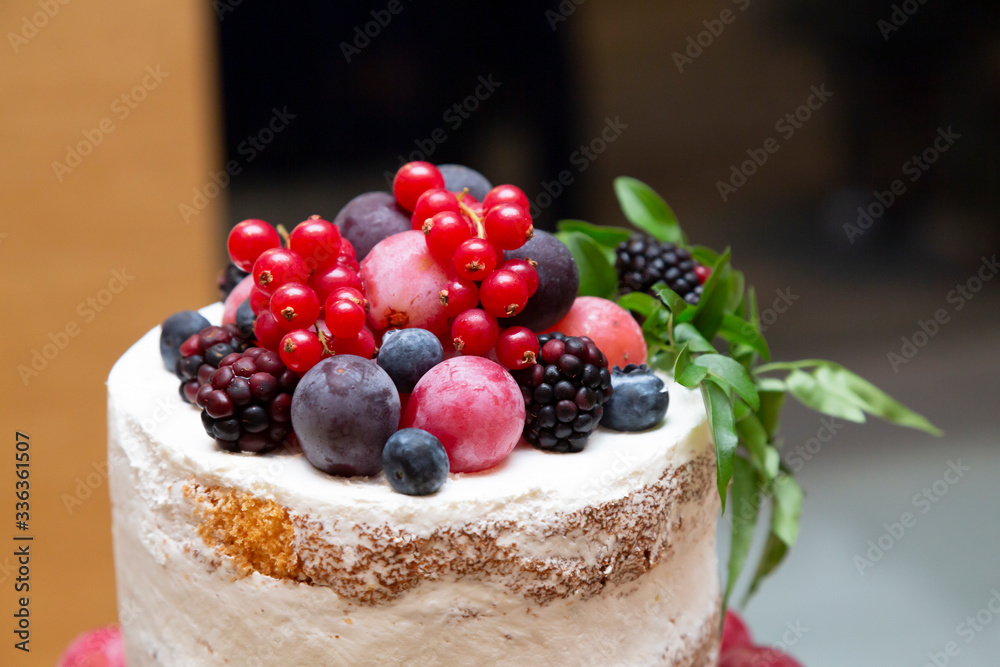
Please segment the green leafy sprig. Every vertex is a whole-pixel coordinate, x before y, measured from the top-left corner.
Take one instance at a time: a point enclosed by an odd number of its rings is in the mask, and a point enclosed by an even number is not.
[[[724,512],[728,494],[732,521],[732,536],[723,606],[727,606],[734,587],[746,566],[764,503],[770,503],[768,536],[743,603],[756,591],[762,579],[775,570],[797,539],[804,493],[779,455],[780,412],[788,395],[825,415],[860,423],[869,415],[935,435],[942,434],[938,428],[864,379],[835,362],[820,360],[772,363],[770,349],[761,331],[756,295],[752,287],[747,287],[742,273],[731,266],[729,249],[720,254],[706,247],[688,245],[675,213],[653,189],[634,178],[618,177],[613,185],[626,220],[658,240],[686,247],[697,261],[712,268],[697,305],[691,305],[664,284],[655,285],[652,294],[634,292],[619,296],[615,265],[615,246],[631,237],[631,231],[620,227],[599,226],[577,220],[560,221],[557,236],[570,250],[578,265],[581,278],[579,294],[612,299],[643,317],[642,330],[649,350],[649,366],[671,374],[680,385],[701,390],[715,446],[718,491]]]

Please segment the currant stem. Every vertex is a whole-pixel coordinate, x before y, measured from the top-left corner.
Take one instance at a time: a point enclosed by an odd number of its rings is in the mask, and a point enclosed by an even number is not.
[[[279,223],[276,228],[278,233],[282,240],[283,247],[288,249],[290,240],[290,235],[284,225]]]
[[[481,218],[466,204],[462,200],[463,196],[468,192],[468,188],[465,188],[458,196],[458,200],[460,208],[465,215],[470,218],[476,228],[478,238],[486,239],[486,233]]]
[[[335,353],[328,347],[326,337],[322,330],[319,328],[318,324],[314,324],[314,328],[324,351],[331,356]]]

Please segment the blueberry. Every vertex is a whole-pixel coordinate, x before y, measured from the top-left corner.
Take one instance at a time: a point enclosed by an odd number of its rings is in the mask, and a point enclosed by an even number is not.
[[[467,187],[470,195],[481,201],[493,186],[481,173],[463,165],[453,164],[443,164],[437,166],[445,181],[445,188],[451,192],[460,193]]]
[[[210,322],[204,317],[195,311],[187,310],[178,312],[168,317],[162,324],[160,343],[160,352],[165,366],[169,371],[174,372],[177,360],[180,355],[179,349],[181,344],[192,335],[198,333],[203,329],[210,326]]]
[[[599,425],[617,431],[633,432],[645,430],[656,426],[665,416],[669,401],[669,395],[663,381],[644,365],[638,366],[630,364],[623,369],[615,367],[611,374],[612,395],[604,407],[604,414]]]
[[[443,346],[435,335],[425,329],[411,328],[390,332],[385,336],[377,358],[377,363],[390,376],[400,393],[411,393],[419,379],[431,368],[443,361]]]
[[[235,317],[235,323],[239,331],[240,335],[247,339],[254,339],[254,325],[256,317],[251,307],[249,299],[245,299],[237,309]]]
[[[386,443],[382,453],[382,464],[387,479],[395,491],[408,495],[427,495],[435,493],[446,481],[449,470],[449,461],[445,448],[437,438],[426,431],[416,428],[406,428],[398,431],[391,436]]]

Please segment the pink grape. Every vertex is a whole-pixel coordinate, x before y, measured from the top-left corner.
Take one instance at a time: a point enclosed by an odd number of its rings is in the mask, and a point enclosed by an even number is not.
[[[222,324],[235,324],[236,318],[236,312],[240,304],[248,298],[255,286],[252,275],[248,275],[241,280],[232,290],[225,300],[224,305],[224,312]]]
[[[608,360],[609,368],[616,366],[624,367],[628,364],[644,364],[647,359],[647,349],[641,328],[630,313],[615,303],[602,298],[586,296],[576,298],[568,313],[559,321],[543,333],[557,331],[569,336],[585,336],[590,338],[604,354]]]
[[[389,328],[417,327],[427,329],[443,340],[450,342],[448,319],[444,307],[439,298],[441,288],[449,279],[442,267],[429,252],[422,232],[412,230],[390,236],[374,246],[361,263],[361,276],[370,305],[368,320],[374,330],[383,331]]]
[[[506,370],[497,363],[481,357],[462,356],[449,359],[433,367],[419,380],[409,398],[403,420],[403,426],[424,429],[439,439],[447,450],[451,472],[475,472],[495,466],[507,457],[519,441],[524,425],[525,413],[524,400],[517,383]]]

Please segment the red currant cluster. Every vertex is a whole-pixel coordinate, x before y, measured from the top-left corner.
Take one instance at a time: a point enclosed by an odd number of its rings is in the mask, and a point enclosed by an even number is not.
[[[371,358],[375,351],[375,339],[365,326],[367,302],[363,293],[357,258],[350,242],[341,236],[337,227],[318,216],[313,216],[295,226],[282,245],[282,236],[271,224],[255,219],[245,220],[234,227],[228,238],[228,249],[231,260],[238,268],[252,273],[254,286],[248,299],[255,315],[254,334],[260,347],[277,352],[286,366],[300,375],[312,368],[323,357],[338,353],[346,353]]]
[[[527,195],[514,185],[500,185],[491,189],[480,202],[467,192],[456,194],[445,189],[443,176],[435,166],[426,162],[410,162],[400,167],[393,180],[393,191],[399,205],[412,213],[412,227],[423,232],[429,253],[453,269],[451,279],[441,288],[440,299],[452,321],[451,332],[455,348],[463,354],[485,356],[493,349],[501,364],[510,369],[520,369],[533,364],[538,353],[538,345],[534,334],[526,327],[511,327],[502,331],[498,319],[509,318],[521,312],[538,287],[539,279],[534,263],[521,259],[504,259],[504,251],[521,248],[534,234]]]

